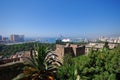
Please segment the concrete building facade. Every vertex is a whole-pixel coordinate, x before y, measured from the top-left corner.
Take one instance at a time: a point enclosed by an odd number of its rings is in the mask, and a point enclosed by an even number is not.
[[[11,35],[10,38],[11,42],[23,42],[24,40],[24,35]]]
[[[85,47],[85,53],[88,54],[91,49],[91,48],[96,51],[102,49],[104,47],[105,43],[88,43],[90,44],[86,44]],[[109,49],[115,49],[113,48],[117,47],[118,44],[114,43],[108,43]]]
[[[2,35],[0,35],[0,41],[2,41]]]

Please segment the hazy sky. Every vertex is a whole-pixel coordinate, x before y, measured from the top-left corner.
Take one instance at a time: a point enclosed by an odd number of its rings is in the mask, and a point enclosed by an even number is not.
[[[26,36],[39,36],[52,37],[60,35],[71,36],[90,36],[115,34],[120,34],[120,0],[0,0],[0,35],[7,36],[8,36],[11,34],[23,34]]]

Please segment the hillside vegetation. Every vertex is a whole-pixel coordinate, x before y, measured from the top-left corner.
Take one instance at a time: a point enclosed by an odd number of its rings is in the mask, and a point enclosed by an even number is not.
[[[23,44],[8,45],[2,45],[1,43],[0,48],[0,56],[8,57],[9,56],[16,53],[17,52],[23,51],[27,51],[33,49],[35,44],[43,45],[43,44],[47,46],[53,50],[55,49],[55,44],[43,43],[25,43]]]
[[[91,50],[88,55],[83,55],[75,58],[71,58],[71,56],[67,55],[64,60],[63,66],[60,67],[58,71],[57,76],[58,80],[64,80],[62,79],[69,80],[77,80],[75,79],[80,80],[120,80],[120,46],[118,46],[118,47],[112,50],[110,50],[106,48],[104,48],[98,51],[95,51]]]

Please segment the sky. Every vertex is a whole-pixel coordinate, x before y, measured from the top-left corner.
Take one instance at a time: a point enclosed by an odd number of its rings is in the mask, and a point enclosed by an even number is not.
[[[67,36],[74,36],[78,37],[83,36],[94,36],[103,35],[120,34],[120,0],[0,0],[0,35],[7,36],[11,35],[12,34],[19,34],[31,37],[55,37],[60,35]]]

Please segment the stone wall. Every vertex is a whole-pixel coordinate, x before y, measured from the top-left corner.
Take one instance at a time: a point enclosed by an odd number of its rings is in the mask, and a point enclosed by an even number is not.
[[[24,64],[22,63],[15,63],[15,64],[3,66],[0,67],[0,80],[11,80],[19,74],[21,73],[24,66]]]
[[[64,45],[56,44],[56,53],[60,56],[62,57],[66,54],[71,54],[73,56],[78,56],[84,54],[85,54],[85,46],[81,46],[73,44],[68,44]]]

